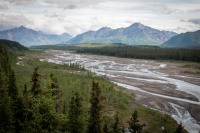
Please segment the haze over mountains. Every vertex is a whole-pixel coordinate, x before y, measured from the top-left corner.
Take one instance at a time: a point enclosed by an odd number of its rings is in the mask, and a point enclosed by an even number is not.
[[[20,43],[25,46],[28,46],[39,45],[56,44],[65,42],[72,38],[72,36],[67,33],[61,34],[62,35],[51,34],[47,34],[40,31],[36,31],[36,30],[29,29],[23,26],[20,27],[11,29],[3,31],[0,32],[0,39],[5,39],[19,42]]]
[[[139,23],[134,23],[128,27],[122,28],[112,29],[108,27],[104,27],[96,31],[88,31],[78,35],[73,38],[72,36],[67,33],[61,34],[62,35],[51,34],[47,34],[41,31],[38,31],[27,28],[22,26],[20,27],[7,30],[3,31],[0,31],[0,39],[4,39],[9,40],[16,41],[27,47],[32,46],[38,45],[61,44],[71,44],[94,43],[104,44],[115,43],[121,43],[131,45],[154,45],[167,47],[194,48],[200,47],[200,30],[195,32],[190,32],[179,34],[178,34],[174,32],[157,30]]]
[[[78,35],[72,39],[67,42],[67,43],[71,44],[88,43],[122,43],[132,45],[159,45],[166,41],[173,36],[177,34],[178,33],[166,31],[162,31],[155,29],[152,28],[139,23],[134,23],[128,27],[115,29],[112,29],[108,27],[104,27],[96,31],[89,31]]]

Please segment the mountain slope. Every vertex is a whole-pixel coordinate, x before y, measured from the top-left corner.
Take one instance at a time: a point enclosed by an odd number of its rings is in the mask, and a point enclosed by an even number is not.
[[[29,49],[23,46],[17,42],[8,40],[4,40],[0,39],[0,47],[1,47],[11,50],[20,50],[18,51],[23,50],[27,50]]]
[[[25,46],[40,45],[49,44],[53,44],[58,43],[65,42],[72,38],[69,34],[65,33],[61,35],[50,34],[46,34],[40,31],[36,31],[22,26],[20,27],[11,29],[3,31],[0,32],[0,39],[4,39],[16,41],[20,43]]]
[[[143,25],[139,23],[135,23],[130,26],[125,28],[112,29],[107,27],[104,27],[96,31],[89,31],[78,35],[72,39],[67,42],[67,43],[71,44],[88,43],[122,43],[132,45],[157,45],[161,44],[165,41],[172,37],[172,36],[176,35],[176,33],[167,31],[160,31],[147,26]]]
[[[168,40],[169,41],[164,42],[162,46],[167,47],[173,47],[188,48],[200,48],[200,30],[197,31],[193,32],[191,32],[183,33],[175,36]]]

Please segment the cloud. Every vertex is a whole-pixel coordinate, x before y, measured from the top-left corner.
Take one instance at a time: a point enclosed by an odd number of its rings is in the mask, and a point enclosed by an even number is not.
[[[25,26],[28,24],[26,23],[31,23],[31,21],[27,19],[24,15],[12,15],[0,14],[1,18],[0,16],[0,31],[1,31],[12,28],[17,27],[24,25]]]
[[[5,1],[11,4],[20,5],[27,5],[32,4],[37,2],[37,0],[0,0],[1,1]]]
[[[3,3],[0,3],[0,10],[2,10],[9,9],[7,4]]]
[[[197,19],[191,19],[187,21],[197,25],[200,25],[200,18],[195,18]]]
[[[200,0],[156,0],[152,1],[148,0],[105,0],[42,0],[0,0],[0,15],[1,13],[0,22],[0,30],[19,26],[23,25],[37,30],[41,30],[45,32],[61,34],[61,33],[66,32],[75,35],[85,32],[89,30],[96,30],[102,27],[107,26],[113,28],[127,27],[128,26],[135,22],[139,22],[154,28],[161,30],[172,30],[176,32],[183,32],[198,29],[199,19],[195,18],[200,14]]]

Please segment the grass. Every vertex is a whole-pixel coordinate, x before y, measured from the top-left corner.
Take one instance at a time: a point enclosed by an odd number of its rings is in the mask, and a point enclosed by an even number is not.
[[[102,89],[103,99],[103,120],[107,121],[109,125],[112,125],[114,119],[113,116],[118,112],[122,123],[127,127],[127,122],[130,118],[131,114],[135,109],[137,107],[139,115],[141,121],[146,123],[147,127],[146,125],[144,132],[152,132],[157,133],[161,132],[162,125],[167,129],[168,133],[172,133],[175,129],[177,127],[177,123],[169,116],[161,113],[157,111],[149,109],[137,104],[134,100],[135,95],[132,93],[128,93],[125,89],[118,87],[103,77],[96,76],[92,73],[80,68],[73,69],[68,65],[62,65],[51,63],[46,62],[42,62],[38,59],[43,57],[43,51],[31,51],[26,53],[22,58],[22,62],[24,63],[24,66],[18,65],[14,65],[14,69],[16,73],[17,83],[18,88],[22,91],[24,84],[27,82],[29,89],[31,85],[30,78],[35,67],[39,67],[39,72],[41,75],[41,88],[45,88],[47,84],[48,75],[51,71],[58,79],[59,84],[62,91],[63,101],[69,102],[73,91],[79,92],[83,98],[84,112],[87,112],[90,106],[89,101],[90,96],[91,84],[93,79],[98,82],[101,89]],[[85,120],[87,120],[87,113],[85,115]]]

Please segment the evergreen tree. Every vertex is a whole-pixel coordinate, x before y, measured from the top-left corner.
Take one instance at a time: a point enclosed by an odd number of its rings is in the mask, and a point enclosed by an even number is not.
[[[103,132],[106,133],[108,133],[108,126],[105,122],[103,129]]]
[[[14,129],[15,133],[21,133],[23,130],[23,124],[25,120],[25,115],[24,117],[25,112],[24,108],[25,110],[23,103],[22,98],[18,97],[14,104],[16,105],[13,105],[13,108],[16,110],[13,112],[14,116]]]
[[[28,91],[27,84],[25,82],[23,92],[23,96],[27,95]]]
[[[99,87],[98,82],[97,84],[94,80],[92,83],[91,97],[90,100],[91,105],[89,113],[88,130],[89,133],[102,133],[101,120],[101,115],[102,105],[101,101],[102,99],[101,95],[101,91]]]
[[[142,130],[145,125],[146,124],[140,124],[138,118],[137,110],[135,110],[134,113],[133,113],[131,118],[129,122],[128,121],[129,125],[129,129],[131,133],[141,133]]]
[[[11,70],[9,77],[8,87],[8,91],[9,95],[13,101],[14,102],[17,100],[18,96],[18,89],[17,91],[16,81],[15,74],[13,70]]]
[[[69,107],[68,118],[69,119],[68,124],[67,124],[69,128],[68,128],[70,133],[81,133],[83,130],[82,113],[83,115],[82,104],[82,99],[79,95],[79,93],[74,93],[71,99]]]
[[[114,121],[113,128],[114,133],[120,133],[119,122],[119,117],[117,112],[114,117]]]
[[[41,92],[40,87],[40,76],[41,76],[38,72],[39,67],[36,67],[34,70],[31,80],[32,84],[31,92],[32,92],[35,97],[37,95]]]
[[[61,106],[61,100],[60,102],[61,96],[61,91],[58,84],[58,79],[55,77],[54,77],[53,73],[50,73],[49,77],[50,81],[50,87],[52,95],[55,101],[55,107],[56,113],[58,113],[62,110],[60,110]]]
[[[8,95],[7,87],[6,86],[7,84],[5,78],[6,80],[6,78],[1,69],[0,67],[0,132],[3,133],[8,133],[12,131],[13,117],[11,106],[11,100],[9,96]]]
[[[22,131],[22,124],[24,120],[23,112],[24,108],[23,105],[22,100],[18,95],[18,90],[16,84],[16,79],[15,74],[13,70],[11,70],[9,78],[8,90],[10,98],[11,98],[11,103],[13,115],[14,116],[13,120],[13,124],[14,132],[19,133]]]
[[[174,133],[185,133],[184,128],[182,125],[182,124],[181,122]]]

